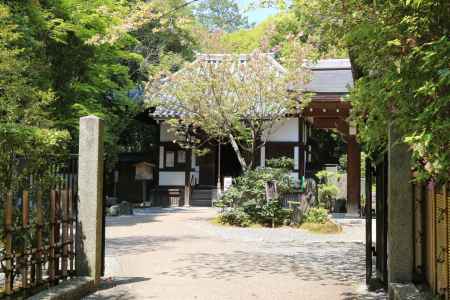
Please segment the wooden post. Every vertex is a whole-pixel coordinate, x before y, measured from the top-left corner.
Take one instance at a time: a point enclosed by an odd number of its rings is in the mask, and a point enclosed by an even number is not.
[[[73,187],[74,182],[72,182],[68,194],[67,213],[68,213],[67,217],[70,223],[69,227],[68,238],[70,242],[69,249],[69,270],[71,271],[75,270],[74,261],[74,254],[75,250],[74,239],[74,226],[76,226],[75,222],[74,221],[74,200],[73,202],[74,196],[73,191],[74,185]]]
[[[5,292],[7,295],[11,295],[13,291],[13,271],[12,245],[13,235],[12,231],[13,223],[13,193],[9,192],[6,196],[6,200],[4,204],[4,236],[5,234],[4,243],[4,249],[6,258],[5,263]]]
[[[48,265],[48,274],[50,282],[54,282],[56,274],[56,233],[57,229],[56,218],[56,205],[57,191],[52,189],[50,199],[50,236],[49,241],[50,251]]]
[[[69,224],[68,214],[69,216],[68,207],[68,190],[63,190],[61,193],[62,210],[62,214],[61,218],[62,222],[62,245],[61,268],[62,274],[65,278],[68,274],[67,272],[68,266],[69,246],[70,240],[68,239],[69,231]]]
[[[192,150],[188,149],[186,152],[185,169],[185,189],[184,202],[184,206],[188,207],[190,206],[191,188],[192,190],[191,181],[191,176],[190,178],[191,170],[191,162]]]
[[[42,280],[42,252],[43,236],[42,232],[44,220],[43,214],[42,191],[38,191],[37,193],[36,202],[36,214],[37,212],[36,221],[37,228],[36,237],[36,284],[39,284]]]
[[[361,157],[360,148],[355,136],[349,135],[347,139],[347,204],[347,213],[354,214],[359,214],[360,206],[360,196],[361,174]]]
[[[27,229],[24,230],[28,230],[29,222],[29,192],[27,191],[23,191],[22,196],[22,219],[23,227]],[[22,268],[21,273],[22,271],[22,288],[27,288],[28,284],[28,256],[25,249],[25,251],[21,254],[23,255],[21,258]]]
[[[303,140],[304,132],[304,123],[303,119],[299,115],[298,120],[298,142],[299,148],[298,146],[299,156],[298,173],[298,177],[301,183],[303,183],[305,174],[305,161],[306,163],[305,154],[305,144]]]

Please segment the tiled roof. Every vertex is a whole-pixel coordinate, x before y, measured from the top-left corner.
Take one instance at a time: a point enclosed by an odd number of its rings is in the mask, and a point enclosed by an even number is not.
[[[339,94],[348,93],[349,89],[353,86],[353,80],[350,62],[349,59],[326,59],[324,60],[320,60],[316,63],[310,66],[309,67],[312,73],[310,82],[306,85],[305,89],[308,91],[318,93],[334,93]]]
[[[330,97],[328,96],[324,98],[320,94],[333,95],[338,95],[334,98],[339,99],[341,95],[345,95],[353,85],[353,79],[351,70],[350,59],[324,59],[312,64],[305,64],[311,71],[311,80],[305,87],[305,91],[316,93],[312,100],[320,100]],[[174,108],[170,109],[161,107],[157,107],[151,116],[158,119],[169,119],[182,117],[182,114]],[[199,54],[196,59],[205,59],[214,62],[222,60],[227,54]],[[285,69],[274,59],[272,54],[267,54],[274,66],[281,72],[285,72]],[[240,54],[238,58],[242,61],[248,60],[249,55]]]

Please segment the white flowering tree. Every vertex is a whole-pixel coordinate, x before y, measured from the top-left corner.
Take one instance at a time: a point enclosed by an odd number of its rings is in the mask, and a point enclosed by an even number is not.
[[[198,138],[201,132],[203,137],[232,145],[243,170],[254,168],[258,151],[265,143],[275,124],[290,114],[298,111],[300,94],[298,90],[308,79],[307,73],[302,68],[302,64],[298,64],[293,68],[285,68],[278,64],[271,55],[256,51],[248,55],[199,55],[195,62],[187,66],[181,71],[170,76],[163,81],[155,80],[148,88],[149,105],[180,112],[183,117],[169,121],[176,128],[191,128],[190,134],[197,137],[193,143],[196,147],[206,139]]]

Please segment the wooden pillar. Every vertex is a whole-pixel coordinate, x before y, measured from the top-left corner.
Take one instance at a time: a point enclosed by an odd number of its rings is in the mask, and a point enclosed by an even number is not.
[[[361,173],[361,158],[360,147],[356,140],[356,136],[350,135],[347,139],[347,213],[354,214],[360,214],[360,195]]]
[[[184,201],[184,206],[189,207],[190,205],[191,189],[192,187],[190,183],[191,165],[192,150],[188,149],[190,150],[186,150],[185,169],[185,182]]]
[[[156,165],[154,169],[154,179],[155,191],[154,200],[157,204],[155,205],[161,205],[160,195],[159,190],[159,182],[160,162],[160,144],[161,130],[161,126],[160,121],[157,121],[157,122],[156,143],[154,151],[154,158],[156,162]],[[153,206],[156,203],[152,203]]]
[[[300,115],[298,118],[298,145],[299,145],[298,149],[299,153],[298,152],[299,157],[298,172],[298,179],[299,179],[301,183],[305,174],[305,144],[303,139],[304,133],[304,121],[303,119]]]

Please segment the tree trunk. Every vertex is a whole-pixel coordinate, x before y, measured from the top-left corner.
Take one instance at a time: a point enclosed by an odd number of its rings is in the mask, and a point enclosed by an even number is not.
[[[256,134],[254,133],[252,133],[252,137],[251,154],[251,164],[250,168],[252,169],[256,169],[257,159],[256,155],[257,156],[256,152],[257,148]]]
[[[247,170],[247,165],[244,158],[243,157],[238,145],[233,135],[231,134],[229,134],[230,141],[234,151],[235,151],[236,154],[239,162],[244,172],[245,171]]]

